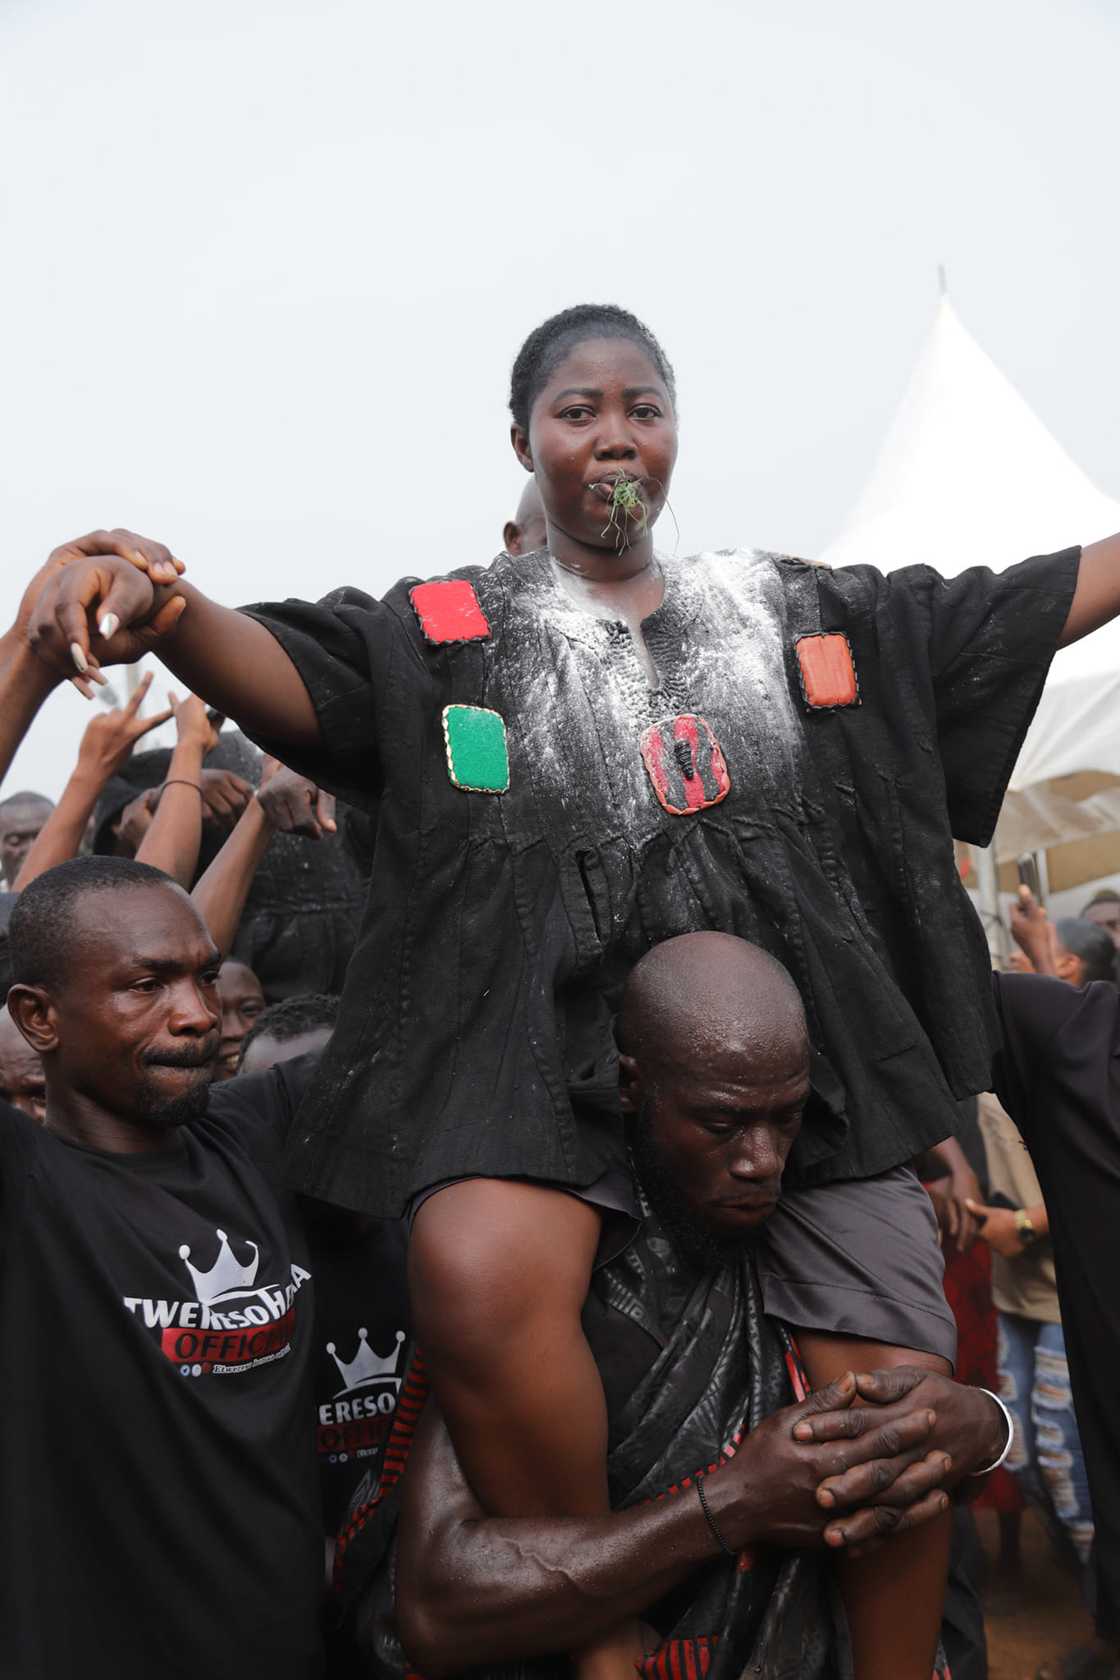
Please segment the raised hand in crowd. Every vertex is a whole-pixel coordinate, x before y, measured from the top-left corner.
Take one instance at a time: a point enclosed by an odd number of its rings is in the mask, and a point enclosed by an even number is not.
[[[199,777],[202,799],[204,824],[229,830],[244,810],[253,793],[253,788],[244,778],[225,768],[203,768]],[[143,790],[123,808],[120,815],[118,832],[127,856],[136,856],[153,820],[162,796],[162,784]]]
[[[258,795],[266,817],[275,831],[293,833],[315,840],[337,833],[336,804],[334,795],[316,786],[313,782],[284,766],[276,765],[276,771],[266,785],[263,781]]]
[[[126,856],[135,857],[150,827],[158,806],[161,788],[157,785],[142,791],[122,809],[116,831]]]
[[[228,956],[234,941],[255,872],[273,834],[279,826],[271,817],[274,806],[267,796],[278,777],[302,781],[266,754],[263,759],[260,785],[254,794],[252,790],[233,832],[193,889],[192,899],[207,925],[212,939],[223,957]]]
[[[146,717],[139,712],[152,682],[152,673],[145,673],[129,701],[123,707],[94,716],[87,725],[80,744],[77,762],[60,800],[32,846],[16,880],[15,891],[21,891],[47,869],[78,854],[89,818],[104,786],[129,757],[138,741],[173,715],[171,706]]]
[[[1010,920],[1011,931],[1014,939],[1036,973],[1058,977],[1057,931],[1043,906],[1039,904],[1028,886],[1020,884],[1017,901],[1012,905]]]
[[[127,761],[139,739],[172,717],[174,709],[170,704],[149,716],[141,716],[141,708],[152,683],[153,673],[147,672],[142,675],[134,693],[123,707],[101,713],[90,719],[82,736],[75,774],[81,773],[103,785]]]
[[[222,720],[211,716],[204,702],[192,693],[180,700],[176,693],[169,691],[168,698],[176,726],[177,745],[192,753],[196,751],[202,756],[212,751],[218,742]],[[176,761],[173,753],[172,767]]]
[[[252,799],[254,791],[252,785],[241,776],[226,768],[210,768],[201,770],[200,777],[204,822],[228,831],[232,830]]]
[[[201,840],[203,812],[202,761],[217,743],[221,724],[212,721],[203,702],[191,694],[181,701],[172,693],[168,693],[177,729],[177,741],[159,796],[154,817],[136,853],[137,860],[161,869],[189,890],[196,871]]]

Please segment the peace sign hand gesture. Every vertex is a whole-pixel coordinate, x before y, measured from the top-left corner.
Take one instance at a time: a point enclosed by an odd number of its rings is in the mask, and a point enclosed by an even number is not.
[[[173,712],[170,707],[149,716],[140,716],[140,709],[152,681],[152,673],[145,673],[131,698],[123,707],[102,713],[92,718],[84,731],[79,749],[78,769],[103,784],[127,761],[137,741],[171,717]]]

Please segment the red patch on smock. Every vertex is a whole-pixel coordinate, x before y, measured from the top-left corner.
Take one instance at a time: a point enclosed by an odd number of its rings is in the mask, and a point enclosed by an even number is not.
[[[434,645],[485,640],[491,635],[489,622],[483,612],[472,584],[464,579],[421,583],[410,590],[409,598],[426,640]]]
[[[800,637],[795,644],[799,667],[802,692],[806,705],[812,709],[832,709],[860,704],[859,684],[848,636],[840,631],[812,634]]]
[[[708,722],[697,714],[682,714],[674,718],[651,726],[643,732],[640,743],[643,760],[658,800],[666,811],[674,815],[687,815],[720,803],[730,791],[731,781],[722,750]]]

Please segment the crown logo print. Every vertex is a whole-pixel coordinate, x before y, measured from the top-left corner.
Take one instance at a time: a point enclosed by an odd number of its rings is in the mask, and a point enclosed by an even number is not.
[[[397,1330],[396,1335],[396,1344],[391,1353],[383,1357],[378,1356],[369,1345],[367,1328],[359,1328],[359,1343],[355,1358],[350,1362],[343,1361],[336,1352],[336,1345],[332,1342],[326,1343],[326,1350],[333,1358],[343,1383],[336,1396],[367,1385],[373,1382],[395,1376],[401,1346],[406,1339],[404,1332]]]
[[[190,1275],[197,1299],[203,1304],[210,1305],[230,1297],[252,1291],[259,1262],[259,1247],[246,1238],[246,1246],[253,1250],[251,1262],[245,1266],[237,1261],[230,1247],[226,1233],[218,1229],[216,1233],[220,1244],[217,1261],[210,1271],[197,1270],[190,1262],[191,1247],[185,1244],[179,1247],[179,1257],[183,1260]]]

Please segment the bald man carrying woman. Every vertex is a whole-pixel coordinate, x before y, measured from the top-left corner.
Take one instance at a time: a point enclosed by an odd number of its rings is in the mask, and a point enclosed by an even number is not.
[[[809,1048],[803,1005],[788,972],[762,950],[730,935],[700,932],[663,942],[636,965],[625,990],[620,1026],[621,1097],[643,1210],[642,1226],[597,1265],[583,1319],[607,1397],[611,1518],[490,1520],[468,1486],[434,1399],[426,1402],[418,1432],[399,1431],[395,1448],[409,1459],[402,1483],[387,1477],[361,1494],[342,1549],[341,1580],[352,1638],[380,1675],[417,1670],[436,1680],[464,1669],[532,1659],[543,1676],[548,1656],[610,1635],[626,1618],[644,1618],[647,1675],[843,1678],[853,1673],[846,1629],[829,1586],[829,1564],[888,1534],[903,1535],[944,1511],[951,1490],[999,1457],[1010,1436],[1007,1418],[994,1398],[917,1367],[842,1378],[805,1400],[795,1345],[784,1323],[764,1311],[757,1271],[758,1238],[774,1211],[809,1089]],[[905,1649],[909,1602],[896,1596],[884,1621]],[[399,1530],[398,1568],[390,1570],[390,1541]]]

